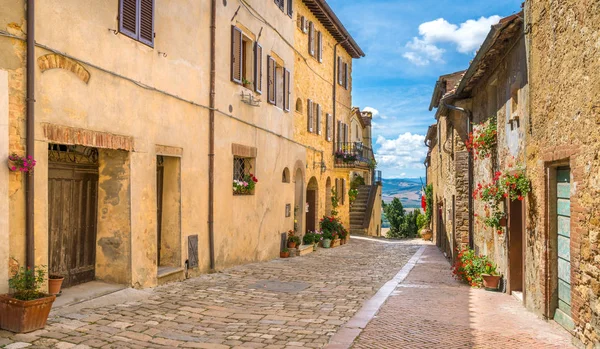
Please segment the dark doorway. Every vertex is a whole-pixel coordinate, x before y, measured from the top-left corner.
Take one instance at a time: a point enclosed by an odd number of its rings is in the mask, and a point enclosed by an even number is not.
[[[49,235],[48,250],[49,264],[48,271],[50,275],[59,275],[64,277],[63,288],[94,280],[95,275],[97,216],[98,178],[97,151],[93,156],[82,155],[76,151],[69,152],[50,149],[49,155],[48,182],[48,231]],[[63,145],[62,150],[67,150]],[[89,152],[94,153],[95,149]]]
[[[523,229],[524,231],[523,208],[523,202],[518,200],[510,201],[509,208],[509,224],[508,259],[509,263],[508,282],[508,288],[509,293],[522,292],[523,288],[524,262],[523,263],[524,256]]]
[[[164,158],[161,156],[157,156],[157,171],[156,175],[157,183],[157,265],[160,266],[161,262],[160,255],[161,257],[162,233],[162,219],[163,197],[164,169]]]
[[[307,190],[307,196],[308,210],[306,213],[306,227],[307,231],[316,231],[316,200],[317,194],[316,190]]]

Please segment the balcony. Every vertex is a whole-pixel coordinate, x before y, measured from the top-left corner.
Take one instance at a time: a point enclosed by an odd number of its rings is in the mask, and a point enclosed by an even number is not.
[[[337,149],[334,154],[335,166],[337,168],[362,168],[367,169],[372,168],[375,164],[373,152],[371,148],[365,146],[359,142],[339,142],[337,145]]]

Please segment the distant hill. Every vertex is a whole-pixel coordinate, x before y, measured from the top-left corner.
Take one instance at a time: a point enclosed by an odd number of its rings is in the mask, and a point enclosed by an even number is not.
[[[383,185],[382,192],[382,197],[385,202],[391,202],[396,197],[400,200],[405,208],[421,208],[421,180],[418,178],[395,178],[385,179],[385,178],[381,180]]]

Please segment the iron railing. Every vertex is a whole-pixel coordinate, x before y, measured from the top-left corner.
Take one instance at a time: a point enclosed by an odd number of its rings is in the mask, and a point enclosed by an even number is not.
[[[335,167],[350,168],[358,167],[369,168],[375,164],[373,152],[371,148],[366,146],[359,142],[337,142],[337,149],[334,154],[335,162]]]

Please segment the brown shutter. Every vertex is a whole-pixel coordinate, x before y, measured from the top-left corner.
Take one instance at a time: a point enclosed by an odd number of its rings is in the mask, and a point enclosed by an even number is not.
[[[336,195],[336,199],[340,200],[340,187],[339,180],[337,177],[335,180],[335,187]]]
[[[276,63],[274,58],[268,55],[267,63],[267,78],[268,82],[267,91],[268,103],[275,105],[276,103]]]
[[[317,34],[317,58],[319,62],[322,62],[323,52],[322,31],[318,31]]]
[[[338,82],[338,84],[342,85],[342,61],[341,57],[338,57],[337,64]]]
[[[232,38],[231,67],[231,78],[233,82],[242,83],[242,33],[240,29],[232,25]]]
[[[315,55],[315,40],[314,33],[315,35],[314,25],[312,21],[310,22],[309,23],[308,37],[309,41],[309,54],[314,57]]]
[[[262,93],[262,89],[263,61],[262,63],[263,51],[262,46],[256,41],[254,51],[255,56],[254,59],[254,83],[255,91],[260,94]]]
[[[292,18],[293,14],[293,0],[288,0],[287,3],[288,8],[287,9],[287,13],[290,18]]]
[[[308,99],[307,106],[307,129],[309,133],[312,133],[313,131],[313,111],[314,113],[313,107],[314,109],[312,100]]]
[[[345,89],[348,89],[348,64],[346,63],[344,63],[344,85]]]
[[[144,43],[152,47],[154,43],[154,0],[140,0],[140,9],[139,32],[139,40]]]
[[[344,124],[344,141],[345,143],[349,143],[349,126],[348,124]]]
[[[332,118],[331,114],[326,113],[326,137],[327,141],[331,141],[332,139]]]
[[[346,181],[345,179],[341,179],[342,189],[342,193],[341,204],[343,205],[345,204],[346,190]]]
[[[120,0],[120,11],[119,22],[120,26],[119,31],[124,34],[133,38],[136,39],[138,38],[138,11],[137,0]]]
[[[322,123],[321,108],[320,104],[317,104],[317,116],[316,121],[317,119],[317,124],[316,128],[317,130],[317,134],[320,135],[322,134]]]
[[[289,70],[285,68],[284,69],[284,79],[283,92],[284,106],[284,110],[289,112],[290,110],[291,88],[291,75]]]

